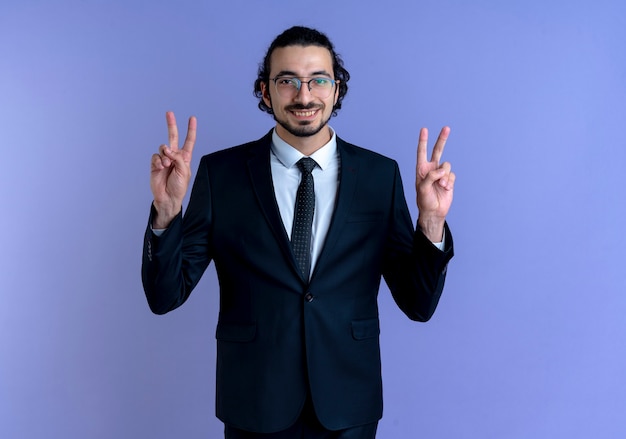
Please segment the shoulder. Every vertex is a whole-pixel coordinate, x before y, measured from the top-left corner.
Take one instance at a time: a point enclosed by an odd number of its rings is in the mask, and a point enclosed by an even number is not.
[[[369,167],[373,167],[381,169],[386,169],[394,171],[398,168],[397,161],[379,153],[363,147],[355,145],[337,137],[337,145],[342,161],[347,161],[355,160],[365,164]]]
[[[202,156],[201,161],[203,163],[213,163],[217,164],[242,160],[246,160],[254,156],[261,154],[268,154],[268,158],[271,142],[271,131],[259,139],[238,145],[222,149]]]

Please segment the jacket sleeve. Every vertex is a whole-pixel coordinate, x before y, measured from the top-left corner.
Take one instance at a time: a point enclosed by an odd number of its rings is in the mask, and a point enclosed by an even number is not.
[[[392,212],[383,266],[383,275],[395,301],[399,307],[411,320],[425,322],[431,318],[436,308],[443,290],[449,260],[453,257],[453,243],[452,236],[447,224],[445,224],[445,247],[443,251],[434,246],[419,228],[414,228],[406,202],[399,172],[396,164]]]
[[[147,228],[144,237],[142,265],[142,282],[150,309],[156,314],[164,314],[182,305],[188,298],[212,259],[210,250],[211,234],[211,200],[208,173],[205,158],[202,158],[193,186],[188,207],[184,216],[178,215],[160,236],[155,235],[151,228],[152,221],[155,211],[152,206]]]

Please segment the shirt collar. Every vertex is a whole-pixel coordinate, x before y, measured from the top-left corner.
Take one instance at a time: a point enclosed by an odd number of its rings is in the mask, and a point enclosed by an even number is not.
[[[289,168],[295,165],[301,158],[305,156],[277,135],[275,128],[272,133],[272,141],[271,150],[278,159],[285,167]],[[329,127],[332,133],[330,141],[313,153],[310,157],[314,159],[318,166],[323,170],[327,167],[336,155],[337,147],[336,133],[333,129]]]

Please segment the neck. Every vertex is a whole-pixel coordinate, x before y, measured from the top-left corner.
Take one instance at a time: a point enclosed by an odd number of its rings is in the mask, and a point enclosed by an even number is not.
[[[327,126],[314,135],[310,136],[296,136],[284,129],[281,125],[277,124],[275,128],[278,136],[291,146],[306,156],[310,156],[311,155],[329,142],[332,137],[332,130]]]

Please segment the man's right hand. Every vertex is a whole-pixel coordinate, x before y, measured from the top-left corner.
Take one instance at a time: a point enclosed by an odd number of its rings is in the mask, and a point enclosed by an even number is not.
[[[182,210],[182,203],[188,188],[191,175],[190,163],[196,138],[197,120],[192,116],[189,120],[187,134],[182,148],[178,149],[178,131],[175,117],[173,112],[167,112],[166,117],[168,128],[169,145],[162,144],[159,148],[159,153],[152,156],[151,167],[150,184],[154,199],[153,204],[157,213],[152,225],[153,229],[160,229],[167,228],[176,215]]]

